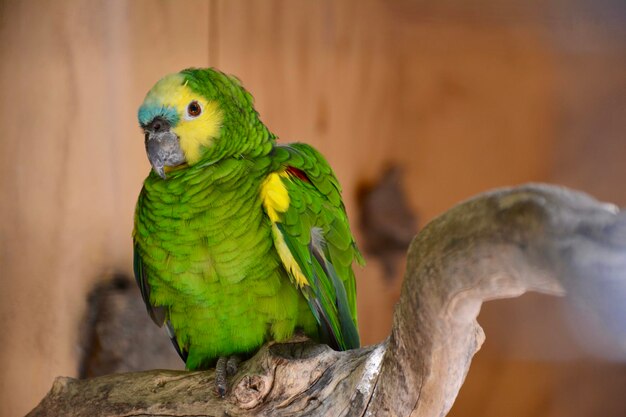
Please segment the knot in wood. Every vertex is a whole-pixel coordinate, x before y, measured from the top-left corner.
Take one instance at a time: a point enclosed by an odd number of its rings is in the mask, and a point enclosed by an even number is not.
[[[264,400],[270,391],[272,386],[272,377],[268,375],[245,375],[233,389],[233,395],[237,403],[237,405],[243,409],[250,409],[255,407]]]

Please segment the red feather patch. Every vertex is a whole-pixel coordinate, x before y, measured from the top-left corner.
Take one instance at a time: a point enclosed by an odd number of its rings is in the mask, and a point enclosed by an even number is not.
[[[307,182],[311,182],[305,172],[301,170],[294,167],[289,166],[286,170],[287,173],[298,178],[303,181]]]

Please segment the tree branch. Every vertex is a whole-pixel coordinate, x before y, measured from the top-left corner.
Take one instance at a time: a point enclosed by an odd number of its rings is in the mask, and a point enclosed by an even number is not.
[[[453,208],[426,226],[411,244],[401,299],[396,308],[391,336],[381,344],[347,352],[336,352],[325,346],[299,341],[264,346],[253,358],[242,365],[226,398],[221,400],[213,392],[214,371],[193,372],[155,371],[112,375],[86,380],[58,378],[48,394],[29,416],[131,416],[148,415],[171,416],[194,415],[225,416],[255,415],[268,416],[304,415],[317,416],[443,416],[449,411],[467,373],[472,357],[484,341],[484,335],[476,320],[483,300],[518,296],[529,290],[552,294],[567,294],[587,303],[601,314],[623,302],[626,297],[626,217],[614,206],[600,203],[584,194],[547,185],[528,185],[483,194]],[[612,305],[592,302],[599,288],[610,288]],[[622,347],[626,346],[626,330],[623,325],[612,328]]]

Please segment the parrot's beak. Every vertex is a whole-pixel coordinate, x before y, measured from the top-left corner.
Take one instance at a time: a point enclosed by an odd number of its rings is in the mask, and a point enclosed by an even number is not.
[[[180,145],[178,136],[171,131],[171,127],[168,121],[160,117],[155,117],[151,122],[143,126],[145,137],[145,145],[148,158],[154,170],[161,178],[166,179],[165,167],[174,167],[185,163],[185,158]]]

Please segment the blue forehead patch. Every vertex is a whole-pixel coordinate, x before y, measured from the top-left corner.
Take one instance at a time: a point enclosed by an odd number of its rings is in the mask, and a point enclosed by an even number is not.
[[[144,104],[139,108],[138,113],[138,120],[141,125],[145,125],[151,122],[155,118],[160,116],[168,121],[172,127],[176,125],[179,120],[179,116],[174,108],[158,105]]]

